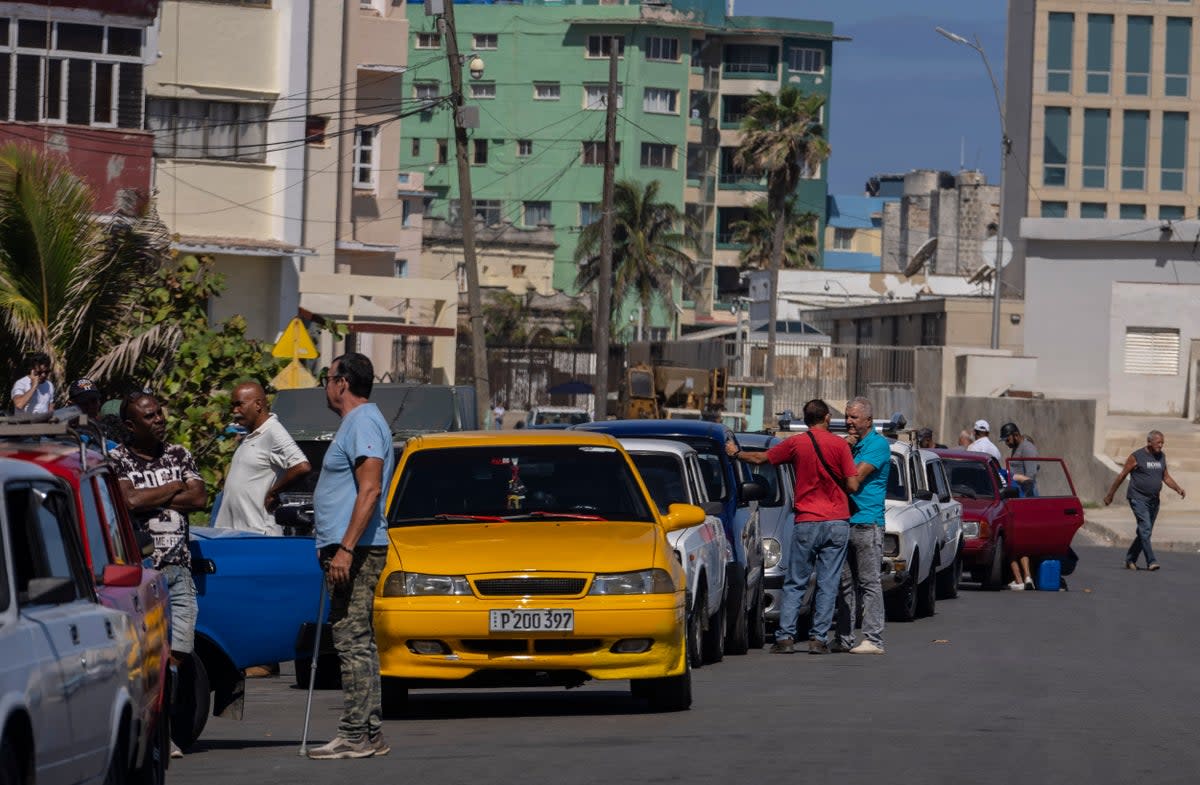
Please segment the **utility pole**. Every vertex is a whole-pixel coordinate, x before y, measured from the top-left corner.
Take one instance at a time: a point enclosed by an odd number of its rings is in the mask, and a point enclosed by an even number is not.
[[[609,73],[606,103],[605,156],[603,173],[601,242],[598,281],[597,312],[594,319],[594,344],[596,356],[596,380],[594,386],[595,420],[603,420],[607,417],[609,341],[612,294],[614,212],[615,144],[617,99],[618,40],[616,36],[609,36]]]
[[[457,45],[453,0],[444,0],[444,12],[441,18],[441,34],[446,46],[451,88],[460,209],[459,214],[461,226],[468,299],[468,307],[471,336],[474,383],[476,394],[476,405],[479,427],[486,427],[491,413],[491,403],[478,266],[475,251],[475,232],[473,202],[468,155],[468,139],[463,114],[464,98],[461,72],[463,65]]]

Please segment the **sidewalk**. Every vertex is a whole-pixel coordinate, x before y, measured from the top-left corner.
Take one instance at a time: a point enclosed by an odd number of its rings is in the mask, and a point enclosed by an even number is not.
[[[1174,510],[1162,509],[1158,515],[1152,537],[1152,545],[1156,551],[1200,552],[1200,513],[1194,510]],[[1083,530],[1112,547],[1126,548],[1133,540],[1135,533],[1135,520],[1127,502],[1123,498],[1114,500],[1111,506],[1084,510],[1085,520]]]

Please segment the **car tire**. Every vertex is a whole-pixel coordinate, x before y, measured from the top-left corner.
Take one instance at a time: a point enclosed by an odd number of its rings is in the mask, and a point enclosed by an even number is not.
[[[409,691],[408,684],[405,680],[394,677],[381,677],[382,710],[384,718],[393,719],[402,717],[406,714],[409,698]]]
[[[888,621],[911,623],[916,618],[917,604],[917,587],[915,578],[909,577],[902,586],[885,599],[885,610]],[[919,553],[914,550],[912,574],[919,574]]]
[[[706,663],[717,663],[724,659],[727,619],[727,600],[723,598],[722,602],[716,611],[708,618],[706,628],[703,633],[702,652],[703,658]]]
[[[156,722],[154,730],[148,741],[148,745],[142,765],[130,773],[129,781],[135,785],[164,785],[170,754],[169,716],[165,713],[161,713]]]
[[[691,669],[685,662],[685,672],[678,676],[640,680],[631,680],[631,693],[634,697],[646,700],[652,712],[674,712],[688,710],[692,704]]]
[[[342,688],[340,661],[337,655],[327,653],[320,656],[317,665],[317,678],[314,690],[337,690]],[[300,689],[307,689],[310,683],[312,662],[311,657],[301,657],[294,660],[295,682]]]
[[[953,563],[949,568],[938,573],[938,599],[952,599],[957,598],[959,584],[962,580],[963,566],[963,556],[961,539],[956,545]]]
[[[704,611],[706,600],[703,588],[699,593],[692,599],[687,616],[686,638],[687,656],[691,668],[699,668],[704,664],[703,657],[703,643]]]
[[[998,536],[993,549],[993,555],[982,582],[984,589],[997,590],[1004,586],[1004,536]]]
[[[725,648],[725,653],[732,655],[745,655],[749,648],[749,634],[747,626],[748,617],[745,607],[745,583],[740,569],[734,569],[735,581],[730,585],[729,600],[727,611],[728,618],[732,623],[727,625]]]
[[[28,762],[22,759],[14,742],[6,736],[0,744],[0,782],[4,785],[25,785],[30,782]],[[33,750],[28,750],[26,754],[32,754]]]
[[[764,590],[761,584],[756,594],[756,599],[750,612],[750,617],[748,621],[748,644],[751,649],[760,649],[764,647],[766,642],[766,635],[764,611]]]
[[[104,785],[127,785],[128,780],[129,746],[128,717],[123,713],[120,720],[122,726],[118,734],[117,742],[110,755],[108,767],[104,780]]]
[[[936,612],[937,589],[936,584],[938,569],[938,563],[935,555],[935,560],[931,566],[927,577],[917,586],[917,617],[932,617]]]
[[[177,699],[172,707],[170,723],[170,735],[175,744],[185,751],[199,738],[206,724],[211,706],[211,688],[206,670],[200,657],[193,652],[188,658],[180,663],[177,692]]]

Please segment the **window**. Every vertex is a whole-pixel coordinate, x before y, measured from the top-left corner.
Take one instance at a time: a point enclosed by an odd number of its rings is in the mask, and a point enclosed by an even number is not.
[[[416,49],[435,49],[440,48],[441,44],[440,34],[436,32],[421,32],[417,34],[416,45]]]
[[[660,88],[645,88],[643,110],[650,113],[669,114],[677,114],[678,96],[678,90]]]
[[[535,100],[559,100],[561,95],[561,90],[559,82],[534,82],[534,96]]]
[[[703,53],[706,46],[706,39],[691,39],[690,46],[690,59],[692,68],[702,68]]]
[[[94,481],[90,478],[82,478],[80,484],[80,500],[82,504],[87,541],[87,549],[93,574],[100,575],[110,562],[107,549],[105,523],[101,517],[100,510],[94,491]]]
[[[1106,14],[1089,14],[1087,18],[1087,44],[1086,89],[1089,94],[1105,94],[1109,93],[1112,52],[1112,38],[1113,16]]]
[[[108,485],[105,478],[111,475],[104,474],[96,476],[96,486],[97,496],[108,528],[109,540],[113,553],[113,560],[118,564],[130,564],[141,560],[140,554],[135,555],[127,552],[125,543],[122,537],[119,514]]]
[[[494,99],[496,96],[496,86],[494,82],[475,82],[470,84],[470,96],[475,99]]]
[[[601,205],[598,203],[579,203],[580,213],[580,226],[586,226],[601,220]]]
[[[1041,218],[1067,218],[1067,203],[1059,201],[1043,201],[1041,204]]]
[[[1122,146],[1122,165],[1121,188],[1125,190],[1143,190],[1145,186],[1145,173],[1147,154],[1147,136],[1149,117],[1148,111],[1126,110],[1124,114],[1124,122]]]
[[[773,75],[777,70],[777,62],[778,52],[777,47],[757,45],[732,44],[724,46],[724,70],[726,74]]]
[[[526,201],[523,206],[524,220],[524,225],[532,227],[551,224],[551,203],[547,201]]]
[[[1181,205],[1163,205],[1159,207],[1159,220],[1173,221],[1180,220],[1184,220],[1185,214],[1185,208]]]
[[[448,161],[448,139],[437,139],[437,148],[436,163],[441,164],[446,164]]]
[[[945,313],[927,313],[921,315],[921,346],[938,346],[944,344]]]
[[[689,93],[689,115],[690,119],[698,121],[703,118],[708,116],[710,107],[710,94],[704,91],[698,90],[691,90]]]
[[[608,88],[607,84],[584,84],[584,108],[591,110],[602,110],[606,109]],[[617,109],[623,108],[623,86],[617,85]]]
[[[853,241],[856,230],[849,228],[834,228],[833,250],[851,250],[853,246]]]
[[[328,118],[323,116],[310,116],[306,117],[305,138],[306,143],[313,145],[321,146],[325,146],[325,135],[328,122]]]
[[[1128,327],[1125,334],[1124,355],[1124,372],[1128,374],[1153,375],[1179,375],[1180,340],[1179,329],[1147,327]]]
[[[486,165],[488,162],[488,144],[487,140],[475,139],[473,142],[473,149],[472,164],[477,165]]]
[[[411,140],[411,156],[416,157],[420,156],[421,152],[421,141],[418,137]]]
[[[1069,127],[1070,112],[1069,108],[1047,107],[1044,115],[1045,121],[1043,153],[1043,184],[1047,186],[1066,186],[1066,166],[1068,159]]]
[[[670,144],[642,143],[641,150],[641,166],[647,168],[661,168],[670,169],[674,168],[675,146]]]
[[[402,199],[401,202],[402,213],[401,218],[403,227],[408,228],[412,227],[412,209],[414,200],[408,199]]]
[[[1164,66],[1165,76],[1164,90],[1167,97],[1188,97],[1188,75],[1190,71],[1192,22],[1190,18],[1169,17],[1166,24],[1166,45]]]
[[[1105,219],[1107,212],[1107,205],[1104,203],[1099,203],[1083,202],[1080,207],[1080,217],[1084,219]]]
[[[414,94],[417,99],[433,100],[439,97],[439,82],[416,82],[414,85]]]
[[[1127,21],[1126,52],[1126,78],[1125,91],[1127,95],[1149,95],[1151,62],[1151,43],[1153,27],[1153,18],[1148,16],[1128,16]]]
[[[498,36],[494,33],[477,33],[473,35],[473,48],[477,50],[493,50],[497,49]]]
[[[704,146],[696,143],[688,143],[686,150],[685,177],[687,181],[698,181],[704,178],[708,167],[708,155]]]
[[[357,126],[354,131],[353,168],[353,187],[361,189],[373,189],[376,184],[376,159],[375,155],[378,131],[375,126]]]
[[[1084,125],[1082,175],[1084,188],[1106,188],[1109,121],[1110,115],[1109,109],[1084,109]]]
[[[502,204],[500,200],[474,200],[474,208],[473,213],[476,223],[481,222],[486,226],[495,226],[500,224],[502,219]],[[460,200],[451,198],[448,205],[448,221],[453,225],[458,225],[461,219],[460,210]]]
[[[268,109],[267,104],[156,98],[147,98],[147,128],[155,134],[154,151],[157,156],[179,158],[202,158],[260,162],[265,160]]]
[[[1188,112],[1164,112],[1162,116],[1161,174],[1160,187],[1162,191],[1183,191],[1187,156]]]
[[[517,157],[528,157],[532,154],[533,148],[533,144],[532,140],[517,140]]]
[[[728,95],[722,97],[721,126],[726,127],[734,127],[740,124],[747,113],[751,96],[739,95]]]
[[[603,165],[605,162],[605,155],[606,151],[605,142],[601,141],[589,141],[583,143],[583,150],[582,161],[584,165]],[[620,164],[620,143],[615,143],[615,147],[614,164]]]
[[[526,265],[522,264],[513,264],[511,267],[511,273],[513,278],[521,278],[525,276],[526,270]]]
[[[1050,13],[1048,21],[1047,74],[1047,91],[1069,93],[1070,89],[1073,48],[1073,33],[1074,13]]]
[[[819,49],[795,47],[789,47],[788,54],[787,71],[792,72],[820,74],[824,72],[824,51]]]
[[[40,483],[35,486],[26,485],[6,488],[5,496],[10,518],[14,523],[9,529],[12,539],[11,548],[16,569],[17,602],[22,605],[30,604],[29,585],[32,580],[43,578],[68,579],[75,591],[69,602],[87,595],[80,566],[74,551],[71,530],[74,524],[69,512],[72,506],[56,487]]]
[[[1145,220],[1146,216],[1146,210],[1145,205],[1137,204],[1121,204],[1119,210],[1119,218],[1122,220]]]
[[[408,276],[408,261],[405,259],[395,259],[393,262],[393,278],[404,278]]]
[[[618,57],[623,57],[625,50],[625,43],[624,36],[589,35],[587,39],[586,52],[586,56],[590,58],[609,57],[613,39],[617,44],[617,51]]]
[[[675,62],[679,61],[679,42],[677,38],[657,37],[647,37],[644,50],[645,56],[648,60],[668,61]]]

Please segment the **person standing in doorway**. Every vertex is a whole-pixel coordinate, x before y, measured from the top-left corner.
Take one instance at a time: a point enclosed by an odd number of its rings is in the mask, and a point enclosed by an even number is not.
[[[391,751],[382,734],[382,697],[379,659],[373,626],[373,599],[386,558],[388,535],[385,516],[385,484],[390,481],[395,462],[391,429],[376,404],[369,402],[374,376],[371,360],[360,353],[346,353],[335,359],[322,379],[328,407],[343,419],[324,457],[314,496],[315,535],[318,557],[324,569],[330,600],[329,622],[340,663],[344,695],[343,709],[335,739],[309,751],[309,758],[321,760],[382,756]]]
[[[1165,485],[1178,493],[1181,499],[1186,497],[1186,492],[1170,476],[1164,450],[1165,438],[1161,431],[1152,430],[1148,433],[1146,446],[1130,454],[1118,476],[1114,480],[1103,501],[1106,506],[1111,504],[1115,494],[1127,476],[1131,479],[1127,491],[1127,498],[1137,523],[1136,534],[1125,556],[1125,568],[1137,571],[1137,559],[1144,554],[1148,570],[1153,571],[1160,569],[1151,545],[1152,530],[1159,510],[1161,487]]]

